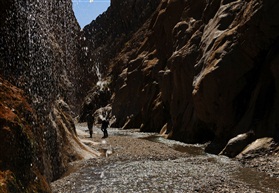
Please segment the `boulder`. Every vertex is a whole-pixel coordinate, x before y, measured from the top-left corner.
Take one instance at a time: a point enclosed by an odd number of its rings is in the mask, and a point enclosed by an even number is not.
[[[276,147],[277,145],[277,151],[279,150],[278,148],[278,144],[276,145],[276,143],[273,138],[272,138],[264,137],[266,138],[261,138],[256,140],[250,144],[242,151],[236,156],[236,158],[241,159],[243,157],[247,157],[249,155],[255,155],[260,152],[262,155],[265,152],[270,152],[272,150],[276,149]]]
[[[237,135],[237,136],[229,140],[227,144],[223,150],[218,154],[220,155],[224,155],[232,158],[233,157],[237,156],[240,152],[242,152],[245,147],[251,143],[255,137],[255,134],[252,132],[248,132],[246,133]]]

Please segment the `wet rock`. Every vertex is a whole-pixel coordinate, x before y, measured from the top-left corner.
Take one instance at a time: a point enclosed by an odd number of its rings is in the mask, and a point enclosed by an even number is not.
[[[50,188],[45,177],[42,174],[41,166],[43,158],[42,153],[43,150],[41,144],[39,143],[37,135],[41,135],[40,131],[38,131],[38,120],[34,111],[28,101],[26,96],[23,91],[0,77],[0,150],[1,148],[0,157],[0,192],[50,192]]]
[[[70,113],[69,115],[69,112],[71,112],[69,108],[67,113],[67,111],[65,111],[65,107],[66,103],[61,100],[56,101],[56,104],[52,110],[50,114],[50,119],[52,126],[56,129],[57,137],[57,141],[63,141],[63,143],[58,144],[56,148],[58,149],[58,152],[63,152],[63,154],[60,154],[61,160],[61,162],[62,168],[66,168],[69,163],[77,160],[94,158],[98,155],[96,151],[93,151],[82,144],[79,139],[78,139],[74,121]],[[59,167],[59,164],[58,166],[55,167]],[[65,105],[60,105],[63,104]]]
[[[239,153],[243,151],[245,147],[251,143],[255,137],[255,134],[252,132],[248,132],[246,133],[237,135],[237,136],[229,140],[227,144],[224,149],[220,152],[220,155],[224,155],[230,157],[234,157],[238,155]]]
[[[0,101],[4,108],[1,108],[1,138],[5,139],[1,145],[1,152],[1,156],[5,161],[0,161],[4,166],[1,169],[11,170],[17,184],[22,192],[50,192],[47,183],[61,176],[67,166],[68,162],[81,157],[74,147],[69,143],[64,143],[64,133],[68,134],[67,142],[72,140],[76,140],[72,115],[73,110],[72,105],[80,104],[76,97],[77,77],[72,74],[81,68],[74,66],[77,62],[77,36],[80,29],[74,16],[72,8],[72,2],[68,0],[59,1],[55,0],[45,2],[41,1],[1,1],[0,26],[0,76],[12,83],[3,92],[11,92],[18,93],[12,85],[21,89],[24,94],[18,99],[11,94],[6,100],[1,93]],[[61,98],[64,100],[56,103],[57,98]],[[30,105],[27,107],[24,101],[28,101]],[[2,151],[6,149],[10,151],[10,155],[6,152]],[[15,190],[10,192],[18,192]]]

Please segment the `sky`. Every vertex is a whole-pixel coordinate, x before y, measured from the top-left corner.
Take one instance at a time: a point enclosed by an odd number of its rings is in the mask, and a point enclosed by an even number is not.
[[[106,11],[107,9],[110,5],[110,0],[72,0],[73,4],[73,9],[78,22],[81,28],[90,23],[91,23],[91,21],[96,19],[98,15],[99,15]]]

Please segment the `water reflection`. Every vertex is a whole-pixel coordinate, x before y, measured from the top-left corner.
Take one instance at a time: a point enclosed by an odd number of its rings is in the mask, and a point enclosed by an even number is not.
[[[186,144],[179,142],[167,139],[159,135],[151,135],[151,136],[140,138],[143,139],[148,140],[153,142],[162,143],[167,145],[175,150],[180,152],[189,154],[193,156],[202,155],[206,154],[205,153],[204,150],[204,146],[202,145],[196,145]]]

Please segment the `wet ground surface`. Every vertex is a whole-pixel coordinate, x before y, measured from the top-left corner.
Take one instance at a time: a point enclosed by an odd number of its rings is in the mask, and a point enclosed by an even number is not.
[[[268,192],[279,192],[278,187],[279,182],[277,178],[271,177],[265,173],[249,168],[243,168],[240,162],[221,156],[212,155],[204,153],[204,145],[190,145],[166,139],[154,133],[140,133],[137,129],[129,130],[109,129],[109,138],[101,140],[102,134],[98,128],[94,128],[94,135],[93,139],[88,138],[88,134],[84,125],[78,125],[77,129],[79,137],[92,148],[102,153],[101,157],[95,159],[85,160],[73,163],[64,177],[52,183],[53,192],[76,192],[80,193],[103,192]],[[94,143],[88,143],[92,140]]]

